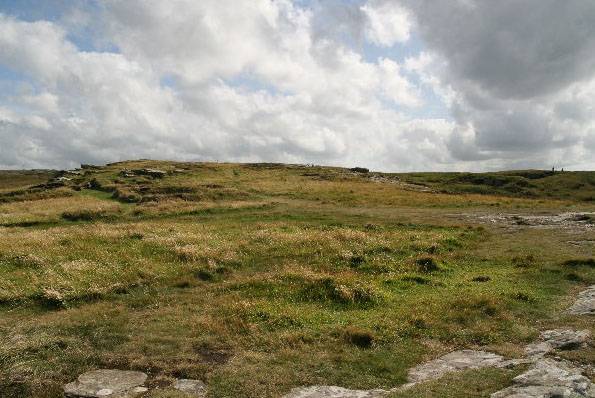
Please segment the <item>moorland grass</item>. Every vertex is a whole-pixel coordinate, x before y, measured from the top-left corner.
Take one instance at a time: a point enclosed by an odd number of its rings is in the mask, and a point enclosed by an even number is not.
[[[413,191],[398,184],[374,182],[364,175],[337,168],[272,165],[205,164],[135,161],[88,170],[63,189],[71,190],[66,197],[0,203],[0,396],[60,397],[62,385],[88,369],[107,367],[147,371],[150,385],[164,387],[176,377],[199,378],[208,383],[211,397],[276,397],[299,385],[329,384],[360,389],[397,386],[405,381],[407,368],[457,348],[483,347],[508,356],[520,355],[523,344],[533,340],[543,327],[562,325],[593,329],[593,325],[560,314],[575,292],[595,281],[591,246],[570,246],[567,241],[588,240],[592,230],[559,230],[475,224],[460,213],[594,210],[590,203],[572,199],[526,198]],[[402,397],[484,397],[509,383],[515,372],[504,370],[471,371],[417,388]],[[159,168],[169,172],[165,178],[121,177],[121,169]],[[139,196],[130,203],[113,194],[116,189]],[[153,393],[153,397],[177,397],[176,393],[163,388]],[[578,360],[592,361],[592,350]]]

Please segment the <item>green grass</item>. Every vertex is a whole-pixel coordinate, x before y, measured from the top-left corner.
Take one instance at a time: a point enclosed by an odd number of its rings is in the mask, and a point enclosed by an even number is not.
[[[61,188],[63,196],[49,198],[47,191],[23,197],[11,196],[11,189],[23,189],[12,179],[2,192],[13,200],[0,206],[0,396],[61,397],[61,386],[86,370],[104,366],[148,372],[150,385],[165,385],[176,377],[200,378],[208,383],[211,397],[277,397],[299,385],[328,384],[360,389],[394,387],[406,381],[407,368],[454,349],[480,346],[513,357],[546,326],[594,327],[559,314],[575,292],[595,282],[591,246],[577,247],[566,242],[588,239],[590,230],[502,229],[496,225],[479,225],[459,214],[471,212],[555,212],[573,210],[593,211],[593,203],[582,201],[581,192],[563,198],[525,198],[505,196],[420,192],[399,184],[373,182],[367,175],[337,168],[274,165],[205,164],[135,161],[88,169]],[[509,383],[513,371],[487,370],[450,376],[444,381],[417,387],[406,396],[433,397],[486,396]],[[121,169],[159,168],[169,172],[163,179],[120,176]],[[446,183],[453,175],[431,175],[435,183]],[[156,397],[177,396],[163,389],[152,394]],[[124,200],[116,191],[136,196],[134,201]]]
[[[504,195],[516,197],[545,198],[568,200],[569,199],[590,202],[595,201],[595,172],[556,172],[537,170],[524,170],[522,171],[511,171],[491,173],[418,173],[396,174],[399,178],[407,182],[430,187],[441,192]]]

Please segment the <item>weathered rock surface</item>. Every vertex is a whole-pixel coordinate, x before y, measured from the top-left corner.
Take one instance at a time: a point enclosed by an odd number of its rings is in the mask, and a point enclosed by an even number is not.
[[[502,213],[490,214],[463,214],[464,217],[476,220],[483,223],[496,224],[515,228],[522,227],[546,229],[573,229],[592,230],[595,226],[591,221],[591,216],[595,215],[593,212],[565,212],[565,213],[546,215],[535,215]]]
[[[464,350],[460,350],[445,355],[436,359],[417,366],[411,369],[408,374],[408,379],[410,383],[416,383],[439,378],[448,373],[458,371],[469,369],[475,369],[493,366],[498,366],[504,362],[504,358],[496,354],[484,351]]]
[[[207,390],[207,386],[201,380],[187,379],[177,379],[173,384],[173,388],[177,390],[181,391],[192,397],[206,397]]]
[[[131,398],[136,397],[146,392],[146,388],[142,386],[145,382],[148,376],[144,373],[135,371],[125,371],[109,369],[101,369],[85,373],[79,376],[77,380],[64,386],[64,392],[66,397],[71,398]]]
[[[595,284],[586,290],[580,293],[579,294],[574,304],[568,309],[568,313],[575,315],[595,315]]]
[[[282,398],[375,398],[384,397],[388,392],[384,390],[352,390],[334,386],[312,386],[308,387],[301,387],[292,389],[289,393]]]
[[[490,398],[524,398],[581,397],[595,397],[595,385],[586,377],[582,375],[580,370],[565,362],[548,359],[540,359],[526,372],[514,378],[513,385],[505,389],[492,394]]]
[[[555,329],[542,332],[540,337],[542,341],[526,345],[525,352],[528,357],[542,357],[546,354],[554,350],[567,350],[576,349],[584,345],[588,340],[590,336],[590,332],[587,330],[577,331],[569,329]]]
[[[555,329],[542,332],[541,334],[541,338],[555,349],[560,349],[565,350],[578,348],[586,343],[590,336],[590,332],[587,330],[577,331],[570,329]]]

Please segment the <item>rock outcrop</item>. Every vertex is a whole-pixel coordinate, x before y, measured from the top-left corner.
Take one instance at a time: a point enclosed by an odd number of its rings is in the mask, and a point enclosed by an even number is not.
[[[64,386],[64,393],[66,398],[132,398],[137,397],[148,391],[143,386],[148,376],[144,373],[135,371],[126,371],[110,369],[101,369],[84,373],[79,376],[77,380]]]
[[[282,398],[377,398],[384,397],[388,392],[384,390],[352,390],[340,387],[332,386],[311,386],[307,387],[301,387],[295,388]]]
[[[504,362],[504,358],[496,354],[484,351],[463,350],[452,352],[434,360],[419,365],[409,370],[408,377],[408,381],[414,384],[428,380],[439,378],[448,373],[470,369],[476,369],[486,367],[494,367]]]
[[[577,398],[581,397],[590,398],[595,397],[595,385],[586,377],[581,374],[581,370],[565,362],[548,359],[540,359],[527,371],[513,379],[513,385],[491,395],[491,398],[523,398],[572,397]]]
[[[579,294],[574,304],[568,309],[567,313],[574,315],[595,315],[595,284],[586,290],[580,293]]]

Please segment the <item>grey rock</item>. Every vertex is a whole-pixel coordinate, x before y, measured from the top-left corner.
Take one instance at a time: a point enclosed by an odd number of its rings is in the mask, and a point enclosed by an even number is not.
[[[433,379],[437,379],[448,373],[458,371],[469,369],[474,369],[493,366],[499,366],[504,362],[504,358],[496,354],[484,351],[466,350],[460,350],[448,354],[436,359],[417,366],[411,369],[408,374],[408,379],[410,383],[417,383]]]
[[[308,387],[300,387],[292,389],[292,390],[282,398],[375,398],[384,397],[388,392],[384,390],[352,390],[340,387],[332,386],[312,386]]]
[[[144,175],[149,176],[155,178],[161,178],[165,176],[166,176],[167,172],[162,170],[156,169],[145,168],[141,169],[136,169],[132,171],[134,174],[139,175]]]
[[[579,294],[574,304],[568,309],[567,313],[574,315],[595,315],[595,285],[592,285],[586,290],[580,293]]]
[[[146,388],[142,386],[147,379],[147,375],[141,372],[133,371],[125,371],[109,369],[98,370],[87,372],[79,376],[77,380],[64,386],[64,393],[67,398],[106,398],[131,398],[139,396],[146,392]]]
[[[595,387],[588,378],[582,375],[580,370],[565,362],[548,359],[539,359],[529,370],[513,379],[513,385],[507,388],[492,394],[490,398],[539,398],[562,397],[595,397]]]
[[[571,329],[555,329],[542,332],[541,337],[543,341],[551,345],[555,349],[565,350],[578,348],[582,346],[589,340],[590,332],[587,330],[576,331]]]
[[[525,353],[528,357],[533,358],[537,358],[542,357],[553,350],[553,346],[547,342],[540,341],[542,342],[532,343],[525,347]]]
[[[497,364],[496,367],[509,369],[521,365],[526,364],[530,364],[534,363],[535,359],[533,358],[517,358],[513,359],[505,360]]]
[[[207,386],[201,380],[187,379],[179,379],[174,382],[173,387],[175,389],[183,392],[193,397],[206,397],[207,390]]]
[[[577,331],[570,329],[555,329],[542,332],[540,336],[541,341],[527,345],[525,348],[526,355],[531,358],[539,358],[554,350],[568,350],[580,348],[582,346],[587,342],[590,336],[590,332],[587,330]]]

